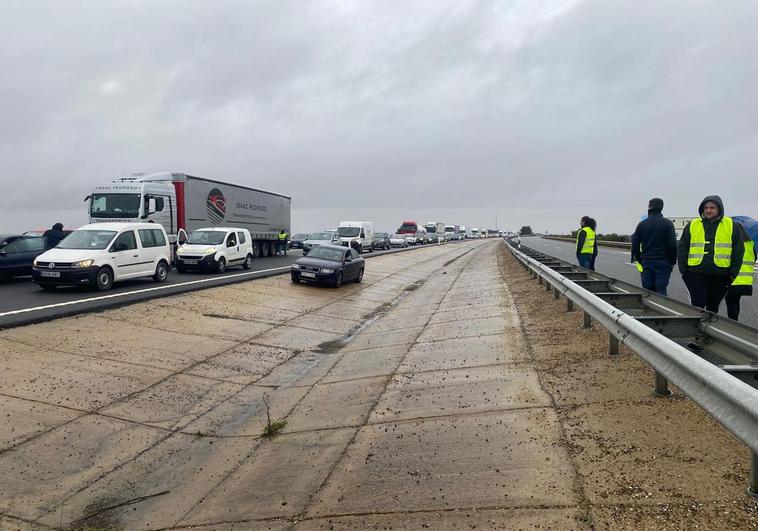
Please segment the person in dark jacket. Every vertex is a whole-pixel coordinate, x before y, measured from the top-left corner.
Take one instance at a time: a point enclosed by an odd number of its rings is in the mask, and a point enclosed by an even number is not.
[[[719,196],[713,195],[703,199],[698,210],[700,217],[687,224],[680,239],[678,251],[678,265],[685,284],[689,292],[692,305],[717,313],[721,302],[730,286],[738,276],[743,260],[744,246],[742,231],[739,225],[724,215],[723,202]]]
[[[642,267],[641,276],[642,287],[667,296],[667,288],[672,270],[677,260],[677,246],[676,233],[673,222],[663,217],[662,213],[664,202],[661,198],[654,198],[649,201],[648,208],[648,217],[639,223],[631,239],[631,263],[638,263]]]
[[[51,249],[57,246],[58,244],[66,235],[63,230],[63,223],[55,223],[52,228],[45,231],[43,235],[44,241],[45,239],[46,249]]]

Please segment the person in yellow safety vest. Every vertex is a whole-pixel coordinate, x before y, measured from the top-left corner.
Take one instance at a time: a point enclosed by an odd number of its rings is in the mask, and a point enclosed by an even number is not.
[[[580,221],[581,229],[577,232],[576,249],[576,253],[578,264],[583,268],[594,270],[594,261],[597,254],[597,246],[595,228],[596,225],[593,219],[587,216],[583,216]]]
[[[278,248],[277,254],[283,254],[285,257],[287,254],[287,250],[288,234],[285,229],[281,229],[278,235],[278,240],[277,244]]]
[[[740,298],[743,296],[751,296],[753,293],[754,270],[756,259],[756,254],[754,242],[749,236],[744,228],[740,223],[735,224],[741,229],[745,249],[742,264],[737,277],[728,289],[725,299],[728,317],[736,321],[738,320],[740,311]]]
[[[719,306],[729,287],[738,277],[742,264],[745,248],[742,228],[734,226],[733,219],[724,215],[723,202],[719,196],[713,195],[705,197],[699,207],[700,217],[687,224],[679,241],[678,254],[678,264],[684,282],[689,292],[691,304],[714,313],[718,312]]]

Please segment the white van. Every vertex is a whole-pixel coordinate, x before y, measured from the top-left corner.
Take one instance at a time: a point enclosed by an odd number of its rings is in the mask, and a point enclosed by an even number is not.
[[[363,221],[347,221],[339,223],[337,233],[340,238],[341,245],[351,247],[360,253],[364,251],[373,252],[374,236],[374,227],[373,222]]]
[[[241,266],[245,269],[250,269],[252,265],[254,252],[252,239],[250,233],[247,229],[232,227],[210,227],[196,230],[189,237],[186,242],[179,246],[176,253],[176,267],[178,272],[182,273],[190,269],[209,269],[222,274],[229,266]]]
[[[155,223],[97,223],[83,226],[71,233],[54,248],[38,256],[33,262],[33,281],[47,291],[54,290],[57,286],[74,285],[93,285],[100,290],[109,290],[114,282],[139,277],[151,277],[157,282],[165,281],[169,275],[171,254],[167,236],[162,226]]]

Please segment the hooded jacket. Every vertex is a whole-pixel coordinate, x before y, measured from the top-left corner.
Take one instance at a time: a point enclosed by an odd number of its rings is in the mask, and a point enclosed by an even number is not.
[[[717,195],[712,195],[704,198],[699,207],[698,211],[703,222],[706,242],[705,250],[706,254],[700,264],[696,266],[688,266],[688,259],[690,244],[690,223],[686,226],[679,242],[678,255],[679,269],[682,274],[688,271],[714,276],[727,276],[732,279],[736,278],[741,266],[744,254],[744,244],[740,227],[735,222],[732,234],[732,248],[730,265],[727,269],[716,266],[713,262],[715,237],[718,226],[724,216],[724,209],[722,199]],[[717,204],[719,212],[718,216],[713,220],[709,220],[703,217],[704,203],[711,201]]]

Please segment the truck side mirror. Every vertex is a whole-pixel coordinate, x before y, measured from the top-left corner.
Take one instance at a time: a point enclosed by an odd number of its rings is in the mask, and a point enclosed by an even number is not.
[[[84,198],[84,202],[86,202],[90,200],[91,199],[91,195],[89,195]]]

